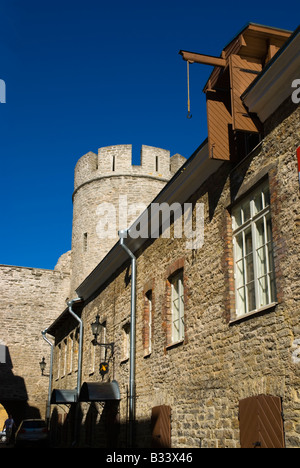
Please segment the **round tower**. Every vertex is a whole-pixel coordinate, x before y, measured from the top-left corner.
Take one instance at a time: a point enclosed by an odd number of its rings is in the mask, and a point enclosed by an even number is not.
[[[170,158],[170,152],[163,149],[142,145],[140,165],[132,165],[132,145],[117,145],[98,149],[98,154],[89,152],[80,158],[75,167],[75,177],[73,199],[72,257],[72,270],[71,291],[73,291],[97,265],[104,257],[118,240],[118,230],[125,229],[130,226],[139,213],[134,213],[132,207],[136,208],[138,203],[142,211],[143,206],[148,206],[186,159],[177,154]]]

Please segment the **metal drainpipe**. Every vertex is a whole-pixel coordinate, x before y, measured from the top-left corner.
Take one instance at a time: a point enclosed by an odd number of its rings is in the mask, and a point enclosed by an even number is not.
[[[136,304],[136,258],[129,248],[125,245],[124,240],[127,236],[127,230],[119,230],[120,246],[124,249],[131,259],[131,305],[130,328],[130,365],[129,388],[129,446],[132,447],[133,443],[133,425],[135,417],[134,412],[135,388],[135,336]]]
[[[83,323],[79,316],[72,310],[73,304],[76,302],[82,302],[82,299],[77,297],[77,298],[71,300],[67,303],[70,314],[79,322],[79,342],[78,359],[77,390],[77,399],[78,399],[80,391],[81,383],[81,376],[82,358],[82,354],[83,332]]]
[[[50,417],[51,397],[52,383],[52,379],[53,359],[53,342],[52,344],[46,336],[47,330],[48,329],[46,329],[42,331],[42,333],[43,339],[51,346],[50,361],[49,381],[48,396],[47,406],[46,413],[46,417],[47,423],[49,426]]]
[[[78,357],[77,392],[76,412],[75,421],[75,429],[74,440],[71,446],[78,446],[80,441],[80,413],[79,396],[81,384],[82,355],[83,331],[83,323],[80,317],[73,311],[72,307],[75,302],[80,302],[83,300],[78,297],[71,300],[67,302],[69,312],[79,323],[79,342]]]

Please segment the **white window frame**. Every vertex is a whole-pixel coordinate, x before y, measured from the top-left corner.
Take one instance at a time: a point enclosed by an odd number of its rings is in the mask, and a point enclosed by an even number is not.
[[[234,267],[236,310],[236,316],[239,317],[252,313],[274,304],[276,299],[275,279],[271,226],[271,218],[268,182],[266,181],[256,188],[253,192],[234,207],[232,211],[233,244],[234,256]],[[252,300],[249,292],[252,287]],[[254,305],[251,308],[251,299]],[[251,251],[247,251],[250,246]]]
[[[172,323],[172,334],[171,339],[173,343],[179,342],[184,340],[184,293],[183,276],[183,272],[181,271],[171,277],[170,281],[171,285],[171,301]]]

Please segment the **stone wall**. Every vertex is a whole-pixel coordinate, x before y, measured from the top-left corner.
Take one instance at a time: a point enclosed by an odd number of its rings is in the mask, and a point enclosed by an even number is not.
[[[50,356],[50,347],[42,338],[41,332],[49,325],[66,306],[65,301],[69,293],[69,274],[58,269],[54,271],[34,268],[0,265],[0,290],[1,302],[0,319],[1,323],[0,336],[0,341],[6,349],[5,363],[0,363],[0,402],[8,411],[12,411],[17,423],[25,416],[45,417],[46,403],[48,395]],[[39,363],[44,356],[47,364],[45,376],[41,376]]]
[[[299,272],[300,246],[299,242],[300,206],[296,149],[299,145],[299,109],[287,100],[266,125],[264,138],[261,144],[236,166],[226,163],[201,186],[189,201],[195,203],[203,203],[205,207],[205,230],[203,247],[196,250],[186,250],[185,239],[156,239],[140,252],[137,261],[136,384],[136,417],[138,426],[136,444],[142,447],[150,446],[152,408],[162,404],[171,406],[172,447],[240,447],[239,414],[239,400],[262,393],[282,397],[286,447],[300,447],[300,379],[299,340],[300,336],[299,315]],[[230,212],[232,204],[241,198],[260,181],[267,177],[269,182],[277,294],[277,304],[247,318],[236,320],[235,313],[231,226]],[[124,358],[123,328],[130,322],[130,264],[116,274],[93,301],[84,308],[82,316],[85,325],[83,355],[83,381],[101,381],[97,367],[101,359],[99,347],[93,349],[90,325],[97,313],[106,321],[107,342],[115,342],[115,354],[110,362],[110,371],[102,380],[117,380],[121,389],[119,446],[124,446],[128,419],[128,404],[129,360]],[[169,295],[168,278],[176,265],[183,270],[185,327],[185,336],[182,342],[170,346],[166,337]],[[145,319],[147,312],[145,293],[150,284],[153,289],[153,340],[151,353],[145,354]],[[90,405],[82,405],[82,427],[87,421]],[[98,418],[94,424],[101,424],[102,405],[95,405]],[[56,386],[64,385],[63,379],[57,379]],[[82,444],[87,441],[82,428]],[[105,440],[99,440],[95,443],[105,444]],[[91,355],[96,365],[91,365]]]

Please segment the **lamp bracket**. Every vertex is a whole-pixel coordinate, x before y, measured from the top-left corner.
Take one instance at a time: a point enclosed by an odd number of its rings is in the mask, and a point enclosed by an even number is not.
[[[114,352],[114,345],[113,341],[112,343],[98,343],[96,338],[95,337],[92,341],[93,345],[96,346],[103,346],[107,348],[110,348],[111,350],[112,355]]]

